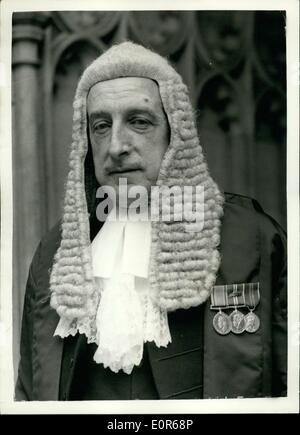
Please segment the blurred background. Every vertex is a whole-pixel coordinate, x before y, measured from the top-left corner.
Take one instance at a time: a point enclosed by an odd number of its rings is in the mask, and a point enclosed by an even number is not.
[[[79,77],[88,64],[114,43],[129,39],[151,48],[169,59],[188,85],[197,121],[201,143],[212,175],[223,190],[250,196],[258,200],[266,212],[274,217],[282,226],[286,227],[286,74],[285,16],[283,12],[225,11],[74,11],[68,12],[13,13],[12,71],[14,236],[13,292],[14,320],[14,363],[16,371],[19,355],[19,343],[24,293],[30,263],[40,238],[60,219],[72,127],[72,102]]]

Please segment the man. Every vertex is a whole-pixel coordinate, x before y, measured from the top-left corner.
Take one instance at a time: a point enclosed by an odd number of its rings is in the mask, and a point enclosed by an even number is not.
[[[62,222],[43,239],[31,264],[25,299],[21,346],[21,357],[16,392],[16,400],[80,400],[169,399],[286,396],[286,295],[285,236],[279,226],[264,213],[255,200],[231,194],[222,195],[210,176],[200,147],[187,90],[180,77],[165,59],[140,46],[127,42],[111,48],[88,67],[79,82],[74,102],[73,138]],[[173,209],[171,219],[146,220],[142,223],[119,219],[100,222],[97,218],[97,188],[104,186],[113,188],[119,201],[123,199],[119,185],[125,180],[128,187],[142,187],[149,194],[153,186],[182,189],[199,186],[203,189],[204,222],[200,228],[185,215],[179,218]],[[238,315],[243,325],[249,311],[260,320],[260,326],[249,332],[232,324],[231,317]],[[198,196],[193,192],[188,198],[189,204],[196,207]],[[227,326],[226,330],[218,328],[220,316]],[[158,211],[160,216],[165,207],[163,200]]]

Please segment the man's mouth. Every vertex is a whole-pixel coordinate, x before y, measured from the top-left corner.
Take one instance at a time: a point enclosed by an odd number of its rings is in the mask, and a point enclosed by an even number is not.
[[[109,175],[113,175],[122,174],[132,173],[136,172],[141,171],[141,168],[139,167],[125,167],[121,168],[115,168],[111,170],[108,171]]]

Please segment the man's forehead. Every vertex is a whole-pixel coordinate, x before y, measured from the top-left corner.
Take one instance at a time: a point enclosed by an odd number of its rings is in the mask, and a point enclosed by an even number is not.
[[[91,109],[96,102],[104,101],[105,100],[109,102],[114,100],[119,101],[123,99],[137,99],[147,103],[161,103],[161,100],[157,83],[153,79],[142,77],[123,77],[99,82],[92,86],[89,92],[87,102]]]

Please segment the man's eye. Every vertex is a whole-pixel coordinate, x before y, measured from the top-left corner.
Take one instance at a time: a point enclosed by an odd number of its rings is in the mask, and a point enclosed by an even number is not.
[[[109,128],[110,127],[109,123],[103,122],[101,122],[94,125],[93,126],[93,132],[101,134],[105,133]]]
[[[137,129],[140,130],[146,130],[151,124],[151,123],[148,119],[142,118],[134,118],[130,120],[130,125],[131,125]]]

